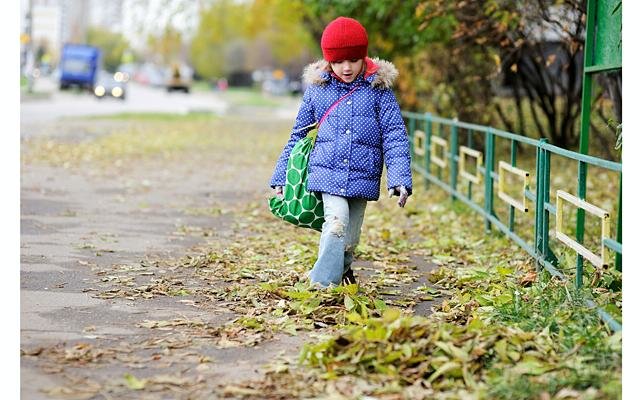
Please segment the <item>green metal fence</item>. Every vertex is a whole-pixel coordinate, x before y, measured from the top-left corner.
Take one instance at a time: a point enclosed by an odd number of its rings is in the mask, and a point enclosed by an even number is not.
[[[426,186],[435,185],[448,192],[453,200],[460,200],[482,216],[487,230],[495,227],[515,242],[533,257],[540,268],[561,279],[567,279],[557,266],[559,262],[550,245],[576,252],[575,285],[580,289],[583,285],[583,259],[587,260],[598,270],[614,265],[621,271],[622,241],[621,220],[622,164],[566,150],[550,144],[544,139],[536,140],[493,128],[425,114],[402,112],[408,127],[411,144],[413,170],[424,177]],[[617,201],[607,205],[608,210],[586,201],[587,177],[587,165],[607,172],[608,176],[615,175],[619,182]],[[552,191],[552,159],[563,161],[563,169],[575,166],[577,187],[559,187]],[[585,244],[584,212],[600,221],[599,252],[590,250]],[[604,311],[597,309],[600,316],[614,331],[621,330],[621,324]],[[572,207],[576,215],[575,226],[567,223],[566,207]],[[615,236],[611,234],[612,209],[616,209],[618,229]],[[518,154],[535,154],[535,165],[525,158],[519,165]],[[554,230],[550,229],[550,215],[556,216]],[[496,212],[498,204],[502,205],[503,216]],[[587,304],[596,307],[590,299]],[[566,170],[553,172],[566,174]]]

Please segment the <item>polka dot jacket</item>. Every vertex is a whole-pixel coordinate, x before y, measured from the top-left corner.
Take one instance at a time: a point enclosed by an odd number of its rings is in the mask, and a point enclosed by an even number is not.
[[[383,160],[387,170],[387,189],[403,185],[411,195],[412,183],[410,164],[411,160],[406,130],[399,106],[391,88],[398,74],[394,65],[388,61],[366,58],[366,74],[361,74],[351,83],[344,83],[331,73],[327,61],[321,60],[307,66],[303,75],[305,82],[309,85],[305,92],[291,135],[278,160],[270,183],[271,187],[285,185],[286,166],[291,150],[297,141],[306,136],[308,130],[303,128],[319,121],[327,110],[341,97],[357,86],[356,90],[337,105],[327,116],[320,127],[309,162],[307,190],[323,192],[344,197],[374,200],[379,199]]]

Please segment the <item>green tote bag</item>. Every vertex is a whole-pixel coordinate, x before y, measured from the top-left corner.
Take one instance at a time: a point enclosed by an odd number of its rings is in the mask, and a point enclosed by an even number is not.
[[[269,203],[270,210],[275,216],[300,227],[310,228],[321,232],[324,221],[324,213],[321,195],[314,192],[310,192],[306,189],[307,181],[307,170],[309,159],[317,133],[317,128],[313,128],[306,136],[295,144],[292,150],[287,164],[286,183],[283,189],[283,197],[274,196],[270,198]]]
[[[286,172],[286,181],[283,191],[283,197],[274,196],[269,199],[269,206],[271,211],[275,216],[300,227],[310,228],[321,232],[324,221],[324,212],[321,194],[306,190],[307,182],[307,169],[310,155],[312,151],[318,129],[328,114],[344,99],[353,93],[358,87],[354,87],[351,91],[337,100],[325,113],[318,123],[302,128],[306,129],[311,128],[309,133],[295,144],[289,156]]]

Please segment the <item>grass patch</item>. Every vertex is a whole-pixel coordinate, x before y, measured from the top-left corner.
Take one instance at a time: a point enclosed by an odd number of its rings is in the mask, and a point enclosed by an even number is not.
[[[172,159],[183,156],[187,153],[196,156],[205,156],[205,151],[209,152],[208,158],[215,154],[223,162],[236,163],[233,165],[249,165],[258,160],[271,163],[278,151],[273,142],[276,133],[287,133],[289,128],[287,121],[261,124],[259,131],[255,129],[255,124],[235,118],[223,118],[197,113],[193,115],[163,115],[164,119],[159,119],[153,114],[126,114],[109,119],[96,118],[92,131],[105,131],[102,126],[108,127],[107,133],[99,135],[91,134],[79,138],[69,139],[62,137],[40,137],[27,140],[22,147],[22,160],[26,163],[46,163],[51,165],[70,167],[85,165],[98,167],[137,162],[141,159],[160,157],[164,159]],[[282,141],[276,145],[281,149]],[[250,136],[252,140],[242,140]]]
[[[192,82],[191,89],[193,91],[205,92],[209,92],[212,91],[212,86],[209,82],[201,80],[197,80]]]
[[[161,113],[144,112],[140,113],[119,113],[108,115],[85,116],[83,119],[96,120],[111,120],[134,121],[159,122],[181,122],[204,121],[208,121],[216,119],[217,117],[214,113],[204,112],[191,112],[182,114],[178,113]]]

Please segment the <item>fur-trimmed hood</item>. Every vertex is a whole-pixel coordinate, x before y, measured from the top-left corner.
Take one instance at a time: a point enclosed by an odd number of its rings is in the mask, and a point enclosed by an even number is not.
[[[394,64],[388,61],[374,58],[367,61],[372,62],[377,68],[375,72],[365,79],[371,83],[371,86],[382,89],[391,89],[398,75],[398,71]],[[305,83],[315,85],[324,85],[331,79],[329,62],[323,59],[307,65],[304,69],[303,74],[303,79]]]

